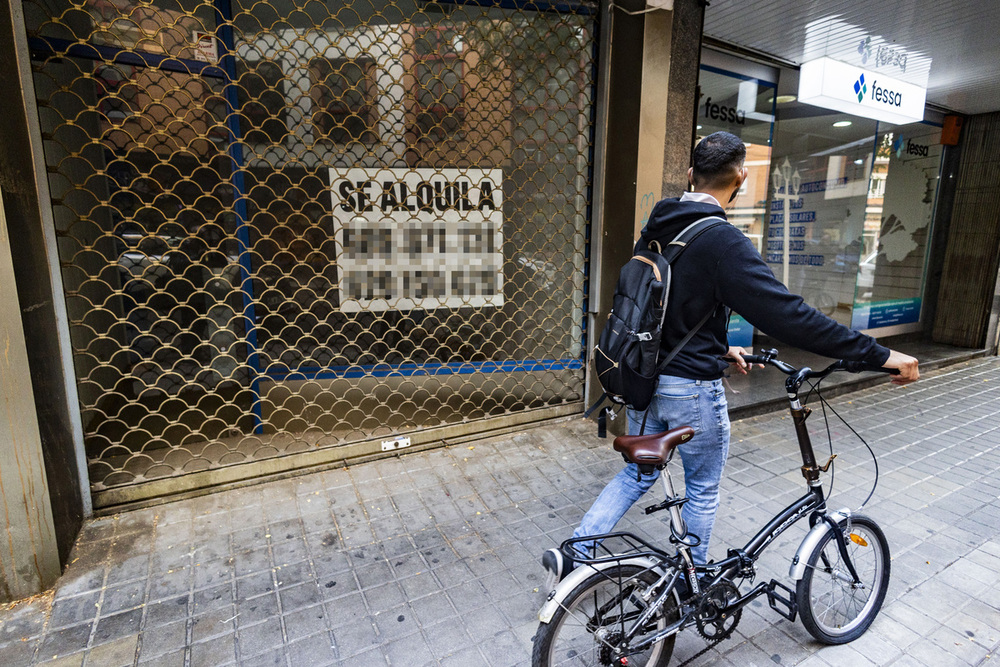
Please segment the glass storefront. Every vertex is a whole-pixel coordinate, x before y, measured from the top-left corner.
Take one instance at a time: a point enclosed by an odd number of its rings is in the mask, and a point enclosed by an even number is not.
[[[723,65],[703,64],[699,82],[699,98],[697,120],[697,134],[699,138],[718,131],[732,132],[743,140],[747,149],[746,167],[749,174],[728,216],[730,221],[753,240],[759,251],[764,252],[766,245],[764,236],[767,224],[767,201],[775,100],[775,83],[759,76],[731,71]],[[752,346],[753,328],[737,314],[733,313],[730,319],[729,336],[732,345]]]
[[[711,53],[702,63],[697,133],[699,137],[721,130],[731,131],[746,142],[749,178],[729,214],[730,220],[752,239],[778,278],[808,303],[846,326],[883,336],[919,330],[930,234],[941,164],[940,126],[929,121],[897,126],[797,102],[798,72],[790,69],[775,70],[774,84],[760,77],[758,65],[725,57],[726,68],[717,66],[720,55]],[[730,344],[748,346],[752,341],[752,329],[734,313],[730,327]]]

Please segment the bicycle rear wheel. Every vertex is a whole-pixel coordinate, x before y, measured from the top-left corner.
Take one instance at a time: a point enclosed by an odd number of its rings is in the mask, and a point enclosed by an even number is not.
[[[796,597],[804,626],[818,641],[828,644],[842,644],[850,642],[859,637],[866,631],[880,611],[888,586],[890,574],[889,548],[883,532],[877,524],[867,516],[857,515],[839,523],[845,537],[848,554],[862,583],[855,585],[844,561],[833,532],[828,532],[808,557],[806,571],[796,586]]]
[[[570,593],[565,602],[555,613],[550,622],[540,624],[535,636],[532,661],[533,667],[621,665],[621,661],[615,650],[620,646],[624,628],[628,628],[648,606],[640,595],[659,579],[655,574],[638,566],[626,564],[595,572]],[[634,666],[665,667],[671,658],[675,637],[671,635],[640,652],[628,655],[627,665]],[[661,629],[679,618],[676,597],[671,594],[660,611],[632,642]]]

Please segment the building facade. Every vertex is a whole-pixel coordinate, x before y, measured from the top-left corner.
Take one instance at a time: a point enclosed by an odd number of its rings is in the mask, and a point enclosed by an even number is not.
[[[931,108],[921,123],[898,125],[822,110],[793,99],[799,70],[792,64],[700,44],[706,9],[699,0],[674,0],[669,10],[633,0],[612,3],[546,0],[345,0],[341,2],[198,0],[11,0],[0,14],[0,86],[10,94],[8,122],[0,128],[1,264],[4,333],[13,342],[0,387],[8,411],[0,435],[0,472],[9,506],[27,489],[31,499],[8,518],[7,541],[0,555],[0,598],[24,597],[53,583],[84,517],[265,479],[509,431],[542,420],[579,415],[598,393],[589,375],[589,351],[609,309],[616,276],[655,201],[682,192],[695,138],[723,128],[744,138],[751,174],[731,216],[790,288],[843,324],[878,335],[933,335],[950,344],[985,347],[997,336],[992,309],[1000,220],[986,225],[997,238],[975,247],[990,260],[973,282],[960,270],[973,227],[951,217],[962,208],[961,149],[941,141],[945,114]],[[996,122],[972,118],[962,137],[996,137]],[[754,331],[735,314],[730,333],[733,343],[754,344]],[[968,294],[963,312],[947,291]]]

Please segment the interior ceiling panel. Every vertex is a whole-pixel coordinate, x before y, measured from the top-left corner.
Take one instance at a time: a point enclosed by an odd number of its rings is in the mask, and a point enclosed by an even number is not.
[[[1000,110],[1000,3],[996,0],[941,1],[937,0],[885,0],[875,3],[858,0],[770,0],[766,2],[739,0],[712,0],[705,14],[705,34],[720,41],[761,52],[798,64],[819,56],[815,40],[807,40],[807,32],[816,33],[817,21],[827,24],[826,43],[833,47],[857,46],[859,33],[881,38],[886,45],[931,58],[927,81],[927,101],[932,105],[964,114],[978,114]]]

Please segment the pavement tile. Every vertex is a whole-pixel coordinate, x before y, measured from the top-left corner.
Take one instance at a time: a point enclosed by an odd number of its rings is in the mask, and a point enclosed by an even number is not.
[[[240,627],[253,625],[262,621],[279,615],[279,604],[277,595],[273,592],[263,595],[237,601],[235,605],[235,613],[237,622]]]
[[[91,641],[94,646],[126,636],[137,635],[143,616],[143,610],[140,608],[111,615],[101,615],[97,622],[97,626]]]
[[[145,604],[146,614],[144,622],[144,628],[150,628],[168,624],[180,620],[186,620],[189,615],[189,595],[184,595]]]
[[[909,654],[927,667],[962,667],[968,665],[968,662],[950,651],[941,647],[930,639],[922,639],[915,643],[909,650]]]
[[[89,622],[49,632],[43,636],[37,654],[39,659],[54,659],[59,656],[71,654],[85,650],[88,645],[92,628],[92,623]]]
[[[52,656],[51,659],[46,659],[46,656],[39,656],[38,661],[33,664],[40,665],[47,667],[81,667],[85,658],[85,653],[79,652],[72,655],[58,656]]]
[[[138,580],[105,589],[101,606],[102,613],[108,614],[133,608],[142,604],[147,582],[143,580]]]
[[[226,606],[192,617],[191,638],[192,643],[201,642],[230,634],[234,631],[236,615],[232,606]]]
[[[439,658],[442,667],[466,667],[470,665],[484,665],[488,663],[483,655],[476,646],[472,646]]]
[[[408,605],[402,605],[392,609],[373,613],[372,617],[382,641],[391,641],[420,631],[420,625],[416,616]]]
[[[96,647],[89,651],[86,658],[88,664],[104,667],[127,667],[132,666],[135,660],[138,637],[137,633],[118,638],[114,640]]]
[[[47,626],[51,629],[56,629],[86,622],[94,618],[101,596],[101,591],[94,591],[76,596],[57,598],[53,602]],[[14,631],[13,627],[6,624],[0,631],[0,638],[4,638],[8,633]]]
[[[154,627],[144,628],[139,637],[141,643],[140,654],[150,658],[182,650],[187,644],[187,619]]]
[[[221,667],[234,663],[236,659],[235,637],[233,633],[213,637],[211,640],[193,644],[190,648],[190,667]]]
[[[337,649],[328,633],[324,632],[292,643],[284,647],[290,665],[309,665],[309,667],[323,667],[327,665],[334,665],[340,663],[337,653]],[[360,658],[356,661],[352,659],[350,666],[368,664],[385,664],[385,659],[380,663],[368,663],[366,659]],[[371,642],[366,648],[371,649],[375,643]]]
[[[56,659],[64,664],[137,664],[168,665],[267,665],[521,665],[527,661],[537,624],[540,552],[564,539],[621,463],[588,422],[574,418],[476,442],[473,450],[460,445],[283,480],[87,521],[74,548],[74,559],[49,601],[0,612],[0,649],[9,665]],[[735,635],[691,665],[919,665],[978,664],[1000,645],[1000,500],[1000,412],[1000,360],[991,357],[930,375],[914,389],[872,388],[830,401],[879,452],[880,485],[866,512],[883,524],[891,543],[893,575],[885,608],[868,633],[847,647],[820,647],[800,625],[780,620],[759,599],[746,608]],[[801,493],[802,481],[787,419],[778,413],[736,421],[712,549],[714,557],[747,539],[758,524]],[[832,506],[858,505],[875,478],[868,452],[842,426],[831,423],[839,456]],[[758,580],[786,579],[787,560],[806,530],[797,526],[780,537],[758,564]],[[628,512],[619,527],[660,541],[664,522],[640,511],[648,501]],[[705,647],[699,636],[687,631],[678,637],[674,660],[680,662]]]
[[[32,664],[37,644],[35,641],[16,641],[6,644],[0,644],[0,655],[6,665],[15,666]]]
[[[446,619],[453,619],[456,614],[455,608],[447,595],[438,592],[409,602],[409,606],[415,615],[420,624],[424,626],[436,623]]]
[[[419,632],[399,639],[383,642],[383,650],[391,665],[424,665],[436,662],[430,647],[425,639]]]
[[[281,621],[277,618],[272,618],[251,626],[241,626],[236,633],[237,646],[241,660],[245,657],[250,657],[264,653],[285,643]]]

